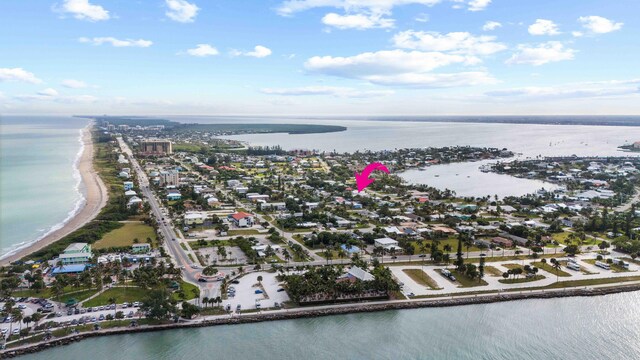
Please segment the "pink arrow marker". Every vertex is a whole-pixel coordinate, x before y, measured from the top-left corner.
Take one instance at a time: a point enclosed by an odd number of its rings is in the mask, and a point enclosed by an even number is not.
[[[357,185],[358,191],[359,193],[376,180],[368,177],[374,170],[380,170],[388,174],[389,172],[386,166],[379,162],[375,162],[366,166],[361,173],[355,172],[355,177]]]

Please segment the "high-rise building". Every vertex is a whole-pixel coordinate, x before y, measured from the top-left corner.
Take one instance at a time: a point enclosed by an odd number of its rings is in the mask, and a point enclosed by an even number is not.
[[[168,140],[152,139],[142,141],[141,146],[140,152],[144,155],[163,155],[172,154],[172,143]]]
[[[171,170],[167,171],[161,171],[159,175],[159,185],[162,186],[179,186],[179,172],[176,170]]]

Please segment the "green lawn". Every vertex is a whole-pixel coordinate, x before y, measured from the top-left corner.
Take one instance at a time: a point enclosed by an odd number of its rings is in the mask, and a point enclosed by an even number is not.
[[[501,283],[510,284],[531,282],[541,280],[545,278],[545,276],[541,275],[536,275],[532,277],[527,277],[525,276],[517,278],[502,279],[498,280]]]
[[[439,289],[437,282],[422,270],[420,269],[404,269],[403,272],[409,276],[413,280],[417,283],[424,286],[435,290]]]
[[[457,282],[461,284],[461,287],[470,287],[485,286],[489,284],[486,281],[482,280],[478,281],[477,279],[472,279],[470,278],[466,275],[455,270],[452,271],[452,273],[455,277],[457,281]]]
[[[180,283],[180,287],[182,291],[183,291],[185,295],[185,299],[183,299],[179,296],[177,292],[174,292],[172,296],[174,299],[179,301],[186,300],[190,300],[194,299],[199,296],[193,293],[193,289],[194,289],[198,290],[198,287],[190,283],[189,283],[182,281]],[[199,295],[199,291],[198,292]]]
[[[116,303],[120,304],[124,302],[128,302],[141,301],[145,296],[148,291],[139,287],[115,287],[106,290],[94,298],[87,301],[82,305],[85,307],[89,307],[100,306],[109,304],[109,299],[113,297],[116,301]]]
[[[142,222],[126,222],[123,226],[104,235],[102,239],[99,240],[92,246],[96,249],[101,249],[115,247],[127,247],[134,244],[134,239],[137,238],[139,243],[146,243],[146,239],[151,238],[154,242],[156,239],[156,235],[154,230],[151,226],[147,225]]]
[[[72,286],[65,286],[63,293],[57,301],[65,302],[69,299],[74,298],[78,301],[81,301],[89,297],[97,292],[97,289],[92,289],[76,288]],[[51,288],[46,288],[38,292],[32,289],[26,290],[20,290],[13,293],[13,296],[18,297],[25,297],[48,298],[53,298],[53,293],[51,292]]]
[[[484,269],[485,273],[495,277],[500,277],[502,276],[502,272],[498,269],[492,266],[489,266],[485,265]]]
[[[550,273],[561,277],[569,277],[572,275],[562,270],[556,270],[550,263],[534,262],[533,261],[532,265]]]

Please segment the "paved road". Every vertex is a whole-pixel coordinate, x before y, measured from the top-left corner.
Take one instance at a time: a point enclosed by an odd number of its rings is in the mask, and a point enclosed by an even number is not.
[[[156,219],[159,226],[159,231],[165,239],[164,244],[176,266],[183,268],[183,280],[198,285],[197,278],[199,277],[200,271],[192,267],[192,264],[180,246],[177,235],[167,219],[166,223],[162,220],[164,216],[162,213],[160,203],[153,193],[149,186],[149,181],[147,176],[140,166],[137,160],[134,158],[131,150],[120,136],[117,139],[122,151],[127,155],[130,161],[132,168],[136,171],[142,194],[147,200]]]

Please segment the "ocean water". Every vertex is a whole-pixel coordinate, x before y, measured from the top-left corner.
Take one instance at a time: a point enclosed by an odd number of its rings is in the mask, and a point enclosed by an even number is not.
[[[51,360],[81,359],[90,356],[92,360],[133,359],[171,360],[176,359],[306,359],[310,360],[339,359],[437,359],[538,360],[542,359],[591,360],[613,359],[620,360],[640,358],[640,310],[636,305],[640,300],[640,292],[634,292],[595,297],[565,298],[542,300],[531,300],[442,308],[429,308],[355,314],[259,323],[166,331],[95,338],[22,357],[26,359]]]
[[[88,120],[66,117],[0,116],[0,256],[4,256],[58,228],[76,212],[84,199],[81,189],[81,180],[76,165],[81,149],[80,130],[88,124]]]

